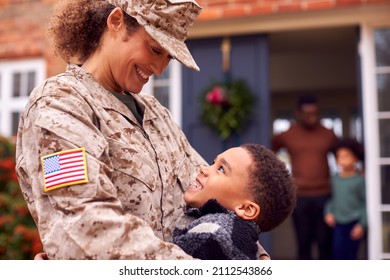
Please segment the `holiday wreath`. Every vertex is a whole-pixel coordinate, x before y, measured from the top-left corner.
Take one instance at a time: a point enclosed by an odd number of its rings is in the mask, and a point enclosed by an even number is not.
[[[205,90],[201,96],[201,119],[205,125],[216,132],[222,139],[226,139],[234,133],[239,131],[244,128],[253,111],[252,107],[254,103],[254,98],[247,84],[241,80],[237,80],[223,83],[221,82],[215,82]]]

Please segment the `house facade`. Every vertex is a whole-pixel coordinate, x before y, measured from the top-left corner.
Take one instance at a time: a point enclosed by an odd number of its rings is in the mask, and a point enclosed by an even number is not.
[[[365,172],[366,176],[369,223],[369,232],[363,257],[371,259],[390,259],[390,144],[390,43],[390,0],[207,0],[198,0],[204,9],[190,33],[188,44],[202,71],[197,72],[186,69],[174,61],[162,75],[153,79],[145,86],[144,91],[157,96],[171,111],[175,119],[182,127],[193,146],[210,162],[222,149],[245,142],[257,142],[268,146],[273,133],[286,129],[294,115],[296,98],[302,93],[313,93],[319,98],[324,123],[335,130],[339,136],[352,136],[364,142],[366,153]],[[47,77],[63,71],[65,64],[53,55],[45,37],[46,24],[55,0],[0,0],[0,134],[10,136],[15,134],[20,114],[32,88]],[[201,106],[199,100],[205,90],[216,81],[244,80],[257,100],[253,105],[254,113],[242,131],[225,140],[221,140],[216,133],[206,128],[200,119]],[[295,242],[291,227],[288,221],[279,228],[263,236],[263,243],[275,259],[295,259]]]

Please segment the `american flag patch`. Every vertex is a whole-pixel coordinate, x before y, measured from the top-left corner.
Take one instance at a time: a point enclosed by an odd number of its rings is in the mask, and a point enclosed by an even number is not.
[[[42,167],[43,165],[44,189],[45,192],[67,186],[84,183],[88,182],[87,166],[86,165],[85,148],[79,148],[77,149],[67,150],[41,157]]]

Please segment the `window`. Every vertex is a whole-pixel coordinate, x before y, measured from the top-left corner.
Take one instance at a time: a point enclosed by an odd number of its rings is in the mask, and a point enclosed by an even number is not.
[[[161,103],[161,104],[169,109],[175,122],[181,125],[182,114],[181,107],[181,65],[177,60],[172,60],[169,65],[165,70],[162,75],[158,76],[152,76],[147,84],[142,88],[144,93],[154,95]]]
[[[34,71],[22,71],[18,72],[14,72],[12,76],[13,83],[12,96],[13,97],[24,97],[28,96],[35,86],[36,76],[36,72]]]
[[[388,51],[390,46],[390,26],[375,26],[363,25],[361,36],[362,39],[361,46],[363,92],[364,122],[364,134],[366,147],[365,158],[366,179],[368,219],[369,225],[368,246],[370,259],[390,259],[390,176],[388,175],[390,171],[390,150],[388,144],[390,140],[390,100],[389,96],[390,90],[390,55]]]
[[[390,127],[390,61],[390,55],[388,51],[390,46],[390,28],[379,28],[374,30],[375,55],[377,95],[377,99],[378,101],[376,111],[377,109],[379,128],[379,157],[381,178],[380,182],[381,188],[380,192],[382,209],[382,222],[383,228],[382,233],[383,243],[382,250],[386,257],[390,256],[390,247],[389,243],[390,231],[390,198],[390,177],[388,176],[390,168],[390,149],[388,144],[390,140],[390,135],[389,131]]]
[[[33,60],[13,61],[0,62],[0,135],[7,136],[16,135],[20,115],[23,110],[29,96],[34,87],[40,82],[44,80],[45,74],[45,63],[43,59],[31,59]]]

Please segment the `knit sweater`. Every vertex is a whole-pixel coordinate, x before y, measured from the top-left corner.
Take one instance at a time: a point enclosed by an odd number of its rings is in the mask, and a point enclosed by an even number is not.
[[[260,230],[255,222],[243,220],[232,211],[226,209],[215,200],[213,199],[206,202],[201,208],[191,208],[184,213],[178,220],[178,226],[173,233],[173,242],[182,248],[188,254],[196,258],[212,260],[233,259],[239,260],[250,259],[258,259],[258,246],[257,244]]]
[[[326,204],[325,213],[330,213],[334,214],[337,224],[347,224],[356,221],[365,228],[367,227],[366,197],[365,180],[364,176],[359,174],[349,177],[342,177],[337,174],[332,177],[332,199]]]
[[[308,197],[328,195],[331,193],[330,179],[330,175],[328,163],[328,154],[331,150],[337,139],[335,133],[331,130],[319,125],[312,129],[307,129],[303,126],[295,123],[286,131],[273,137],[272,144],[272,150],[277,151],[282,148],[286,148],[290,156],[293,177],[297,187],[297,196],[310,196]]]

